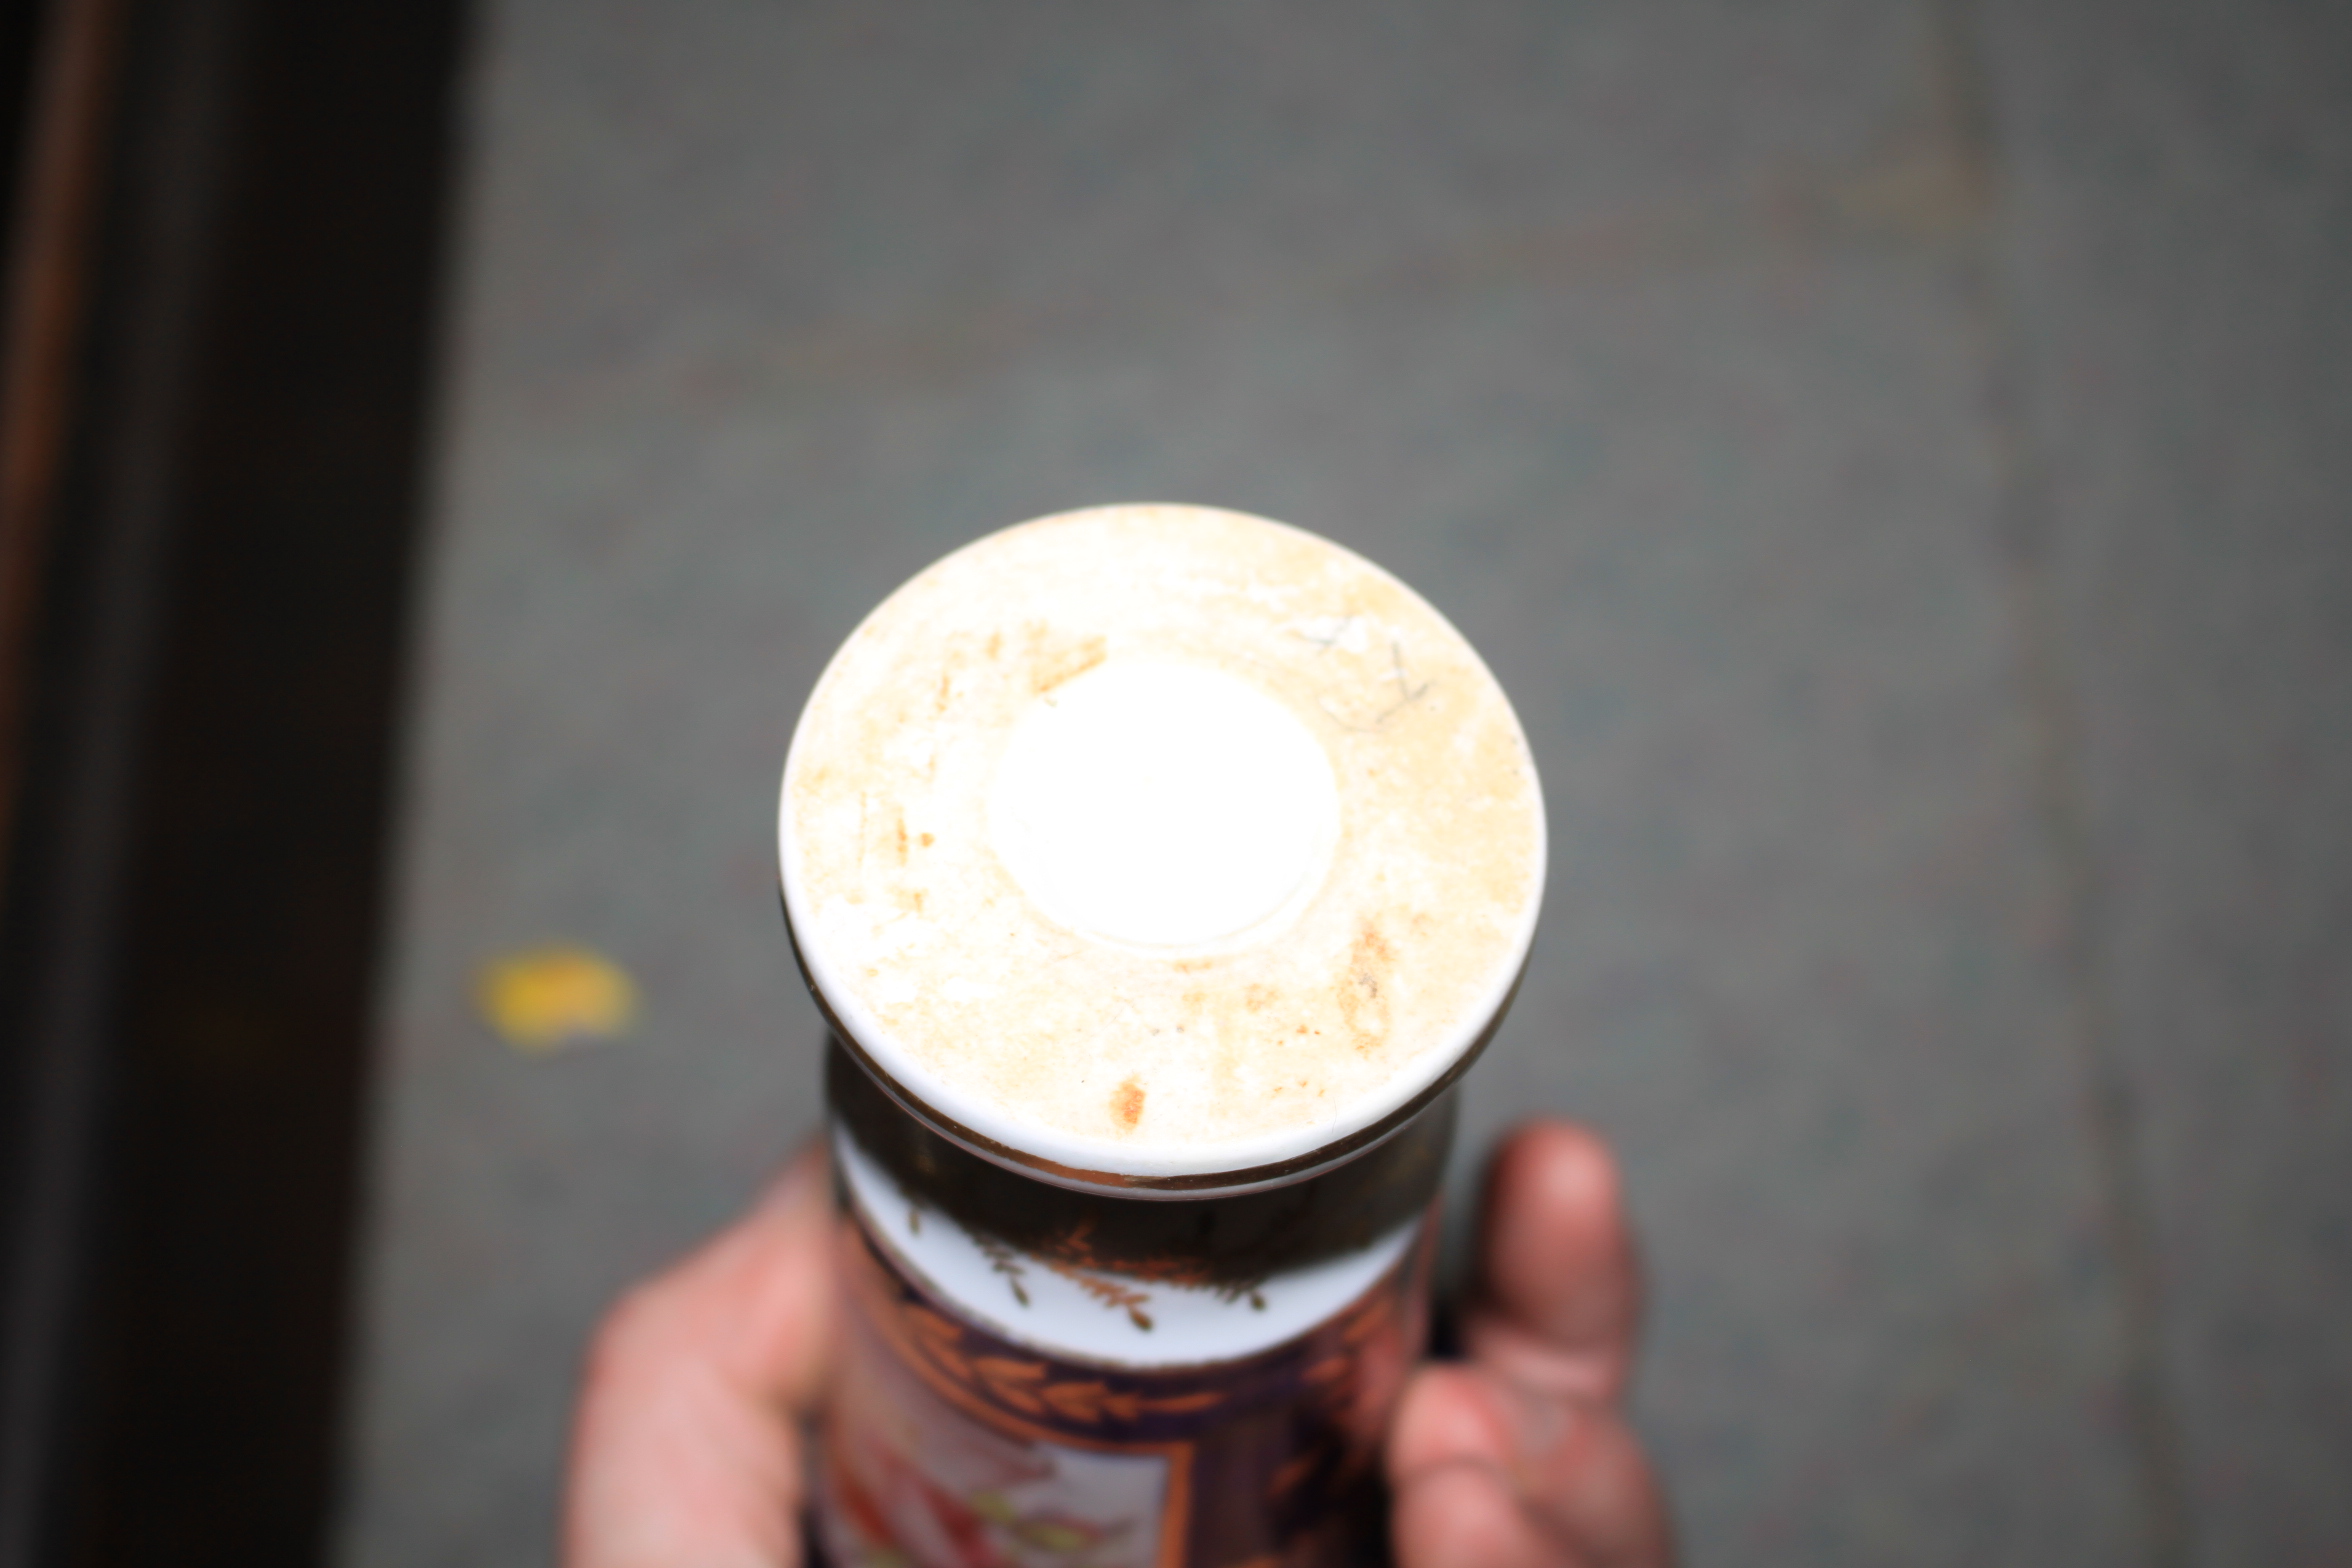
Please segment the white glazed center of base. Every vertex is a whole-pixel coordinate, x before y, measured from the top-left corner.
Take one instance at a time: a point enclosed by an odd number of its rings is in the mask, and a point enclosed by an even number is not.
[[[1284,705],[1234,676],[1200,666],[1111,662],[1046,692],[1014,727],[989,798],[989,831],[994,849],[1023,891],[1051,918],[1076,931],[1117,943],[1156,948],[1192,948],[1234,936],[1306,900],[1326,868],[1339,827],[1337,791],[1323,746]]]

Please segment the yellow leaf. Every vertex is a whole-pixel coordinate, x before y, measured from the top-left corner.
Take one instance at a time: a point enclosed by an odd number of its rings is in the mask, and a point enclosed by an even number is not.
[[[621,1035],[633,1025],[637,1009],[636,987],[628,975],[613,962],[585,948],[550,945],[511,953],[484,966],[477,980],[477,1001],[486,1020],[512,1046],[537,1055],[572,1043]]]

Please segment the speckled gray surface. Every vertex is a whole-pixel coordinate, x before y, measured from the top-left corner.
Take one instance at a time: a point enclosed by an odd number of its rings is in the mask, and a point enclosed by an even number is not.
[[[2352,1555],[2351,1275],[2352,531],[2345,526],[2352,317],[2327,291],[2352,271],[2352,101],[2319,9],[1859,4],[889,6],[497,0],[479,29],[433,560],[412,734],[395,962],[385,996],[368,1288],[341,1553],[350,1568],[548,1559],[570,1380],[584,1331],[610,1293],[723,1220],[815,1120],[815,1026],[782,944],[768,858],[773,782],[793,715],[827,652],[875,599],[956,542],[1025,516],[1106,499],[1174,498],[1251,508],[1332,534],[1414,581],[1479,644],[1517,701],[1544,768],[1555,846],[1545,934],[1513,1024],[1470,1083],[1474,1135],[1536,1107],[1588,1117],[1622,1147],[1657,1290],[1640,1402],[1696,1563],[2319,1563]],[[482,960],[556,937],[612,952],[643,985],[645,1020],[627,1040],[538,1060],[501,1046],[471,1012]]]
[[[2094,974],[2151,1204],[2166,1374],[2175,1399],[2196,1562],[2311,1565],[2352,1560],[2352,925],[2352,357],[2352,15],[2340,7],[2002,6],[1989,34],[2013,66],[2000,107],[2017,151],[2009,261],[2029,375],[2057,647],[2080,721],[2078,773],[2093,869]]]

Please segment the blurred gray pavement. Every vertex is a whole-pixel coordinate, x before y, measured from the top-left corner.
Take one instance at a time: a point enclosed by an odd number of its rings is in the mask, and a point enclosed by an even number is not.
[[[772,891],[772,795],[788,730],[823,660],[874,601],[947,548],[1030,515],[1114,499],[1176,499],[1262,511],[1347,542],[1418,586],[1482,648],[1516,701],[1543,768],[1555,847],[1545,926],[1513,1023],[1468,1083],[1471,1143],[1536,1109],[1585,1117],[1617,1141],[1648,1250],[1655,1304],[1638,1401],[1695,1564],[2331,1564],[2352,1558],[2352,307],[2352,12],[2310,4],[1893,3],[792,5],[701,0],[492,0],[475,44],[426,617],[421,622],[341,1557],[350,1568],[548,1561],[572,1378],[586,1330],[611,1294],[726,1220],[817,1119],[817,1023],[790,964]],[[504,1046],[473,1011],[480,963],[545,940],[581,940],[625,964],[646,1002],[628,1038],[540,1058]]]

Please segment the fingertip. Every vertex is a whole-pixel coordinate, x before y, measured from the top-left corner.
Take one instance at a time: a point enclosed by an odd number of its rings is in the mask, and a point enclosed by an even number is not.
[[[803,1217],[829,1213],[833,1206],[830,1151],[824,1138],[811,1138],[790,1158],[765,1189],[756,1207],[756,1212],[781,1212]]]
[[[821,1140],[813,1140],[787,1166],[742,1228],[740,1261],[747,1300],[734,1346],[736,1370],[750,1383],[765,1389],[789,1408],[805,1412],[818,1404],[832,1372],[839,1322],[837,1247],[841,1224],[833,1194],[829,1153]]]
[[[1532,1385],[1604,1398],[1616,1395],[1629,1364],[1640,1307],[1639,1266],[1624,1208],[1622,1179],[1615,1157],[1600,1136],[1573,1123],[1547,1119],[1522,1126],[1502,1141],[1488,1167],[1481,1215],[1478,1288],[1464,1333],[1473,1351]]]
[[[1572,1219],[1589,1225],[1614,1220],[1622,1213],[1622,1179],[1614,1153],[1604,1138],[1578,1123],[1547,1117],[1522,1124],[1502,1138],[1488,1164],[1484,1192],[1489,1221],[1569,1223]]]
[[[796,1411],[813,1407],[830,1372],[838,1315],[835,1234],[838,1228],[821,1144],[797,1154],[743,1217],[661,1274],[633,1286],[607,1313],[588,1349],[591,1385],[637,1365],[668,1369],[697,1364],[751,1395]]]

